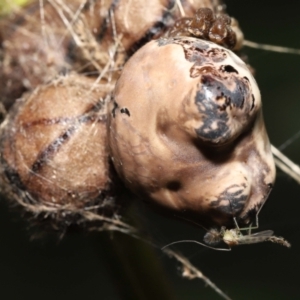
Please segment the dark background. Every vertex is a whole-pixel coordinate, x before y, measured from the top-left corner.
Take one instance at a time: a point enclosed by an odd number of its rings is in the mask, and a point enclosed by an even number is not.
[[[72,300],[83,299],[89,300],[100,299],[122,299],[111,276],[112,265],[109,264],[110,244],[107,235],[99,233],[91,235],[76,233],[67,236],[61,241],[51,237],[30,241],[30,234],[27,229],[27,224],[15,213],[10,210],[5,202],[0,201],[0,287],[1,299],[41,299]],[[292,248],[288,249],[269,243],[237,247],[231,252],[219,252],[207,249],[191,244],[173,246],[185,255],[206,275],[233,299],[300,299],[299,279],[300,259],[300,223],[299,219],[300,207],[300,185],[278,170],[276,185],[267,203],[260,215],[260,230],[271,229],[275,231],[276,235],[283,236],[292,243]],[[251,65],[256,69],[256,78],[261,89],[266,124],[271,141],[275,146],[279,146],[300,130],[300,56],[274,53],[250,49],[243,50],[249,57]],[[263,43],[300,48],[300,1],[265,1],[227,0],[228,13],[238,19],[247,40]],[[135,214],[157,241],[166,244],[174,240],[187,239],[202,239],[205,231],[162,217],[143,208]],[[200,280],[190,281],[180,278],[177,263],[158,252],[158,258],[162,263],[177,299],[222,299]],[[289,157],[300,165],[300,138],[283,151]],[[144,280],[151,280],[151,269],[145,267]],[[134,240],[128,237],[128,245]],[[145,256],[145,266],[149,257]]]

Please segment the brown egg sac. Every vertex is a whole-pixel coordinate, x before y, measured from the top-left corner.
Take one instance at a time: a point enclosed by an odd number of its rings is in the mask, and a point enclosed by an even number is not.
[[[171,0],[153,0],[146,3],[142,0],[126,1],[128,0],[119,0],[116,6],[115,1],[110,1],[111,5],[108,10],[113,18],[112,22],[109,18],[109,12],[106,20],[106,26],[98,26],[98,29],[94,28],[94,32],[98,32],[98,39],[101,45],[100,47],[107,47],[107,43],[111,43],[114,37],[115,39],[113,30],[115,30],[115,34],[119,34],[122,45],[126,51],[132,52],[136,50],[141,46],[152,39],[161,36],[169,27],[174,25],[175,20],[180,19],[182,15],[179,7],[177,1]],[[194,15],[197,9],[202,8],[209,8],[216,13],[221,7],[219,0],[186,0],[180,2],[185,15],[190,17]]]
[[[40,87],[17,101],[4,121],[1,126],[1,181],[4,186],[2,190],[10,200],[16,201],[27,210],[35,214],[52,215],[53,219],[65,221],[84,210],[110,216],[118,209],[115,202],[115,194],[116,184],[109,161],[107,142],[107,93],[111,91],[113,86],[109,84],[100,84],[86,77],[72,74],[68,76],[61,77],[50,83]]]
[[[254,79],[244,63],[232,52],[218,45],[194,38],[180,37],[151,41],[134,54],[125,66],[115,88],[109,109],[110,119],[109,141],[114,165],[127,187],[144,199],[155,205],[175,211],[177,215],[182,213],[186,216],[194,216],[198,221],[222,225],[231,224],[234,216],[240,224],[252,222],[267,198],[275,179],[275,168],[262,116],[260,93]]]
[[[179,7],[174,0],[153,0],[146,4],[143,0],[128,1],[124,0],[117,1],[109,0],[46,0],[42,1],[34,1],[20,11],[0,20],[0,100],[4,105],[8,109],[15,100],[25,91],[30,91],[39,85],[49,81],[55,76],[72,70],[78,72],[93,71],[97,76],[110,61],[110,70],[101,76],[119,76],[119,70],[130,55],[141,46],[153,38],[161,36],[166,30],[170,26],[181,16]],[[197,8],[208,7],[216,12],[219,6],[219,1],[215,0],[182,1],[183,8],[187,16],[193,16]]]
[[[9,108],[16,99],[21,96],[23,92],[34,88],[39,84],[43,83],[69,68],[66,58],[68,39],[60,39],[67,32],[61,19],[54,8],[49,6],[46,13],[42,27],[39,5],[33,4],[20,13],[9,16],[0,20],[0,30],[2,54],[0,61],[0,88],[1,92],[0,99],[6,108]]]

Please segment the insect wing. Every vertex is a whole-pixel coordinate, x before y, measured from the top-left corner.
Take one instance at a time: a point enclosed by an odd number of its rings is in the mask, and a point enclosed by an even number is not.
[[[243,236],[239,236],[238,240],[238,244],[251,244],[263,242],[270,238],[273,234],[274,232],[271,230],[265,230],[267,231],[262,231],[257,233]]]

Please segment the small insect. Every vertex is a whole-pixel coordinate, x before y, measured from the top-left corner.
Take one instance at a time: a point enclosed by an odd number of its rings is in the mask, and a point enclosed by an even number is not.
[[[273,235],[275,233],[271,230],[267,230],[251,234],[251,228],[244,228],[240,229],[236,224],[236,228],[232,229],[227,229],[224,226],[219,230],[215,228],[212,228],[205,234],[204,239],[205,244],[194,240],[184,240],[170,243],[162,248],[163,249],[175,244],[187,242],[191,242],[199,244],[211,249],[222,251],[231,251],[232,246],[251,244],[259,243],[268,241],[274,243],[276,243],[289,248],[291,247],[291,244],[282,237],[278,237]],[[216,248],[208,245],[216,245],[222,241],[227,244],[229,248]],[[243,230],[248,230],[248,234],[244,235],[242,233]]]
[[[230,248],[233,246],[239,245],[259,243],[263,242],[268,241],[279,244],[283,246],[290,247],[290,243],[283,238],[272,235],[275,233],[271,230],[267,230],[259,232],[252,234],[243,235],[241,232],[242,229],[237,228],[233,229],[226,229],[225,227],[221,227],[221,229],[219,232],[214,228],[208,231],[204,237],[204,242],[208,244],[216,244],[222,241],[227,244]]]

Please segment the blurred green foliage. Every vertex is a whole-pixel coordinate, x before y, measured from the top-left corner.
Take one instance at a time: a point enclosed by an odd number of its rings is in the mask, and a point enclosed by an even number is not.
[[[5,14],[11,11],[13,8],[24,5],[30,1],[28,0],[0,0],[0,14]]]

